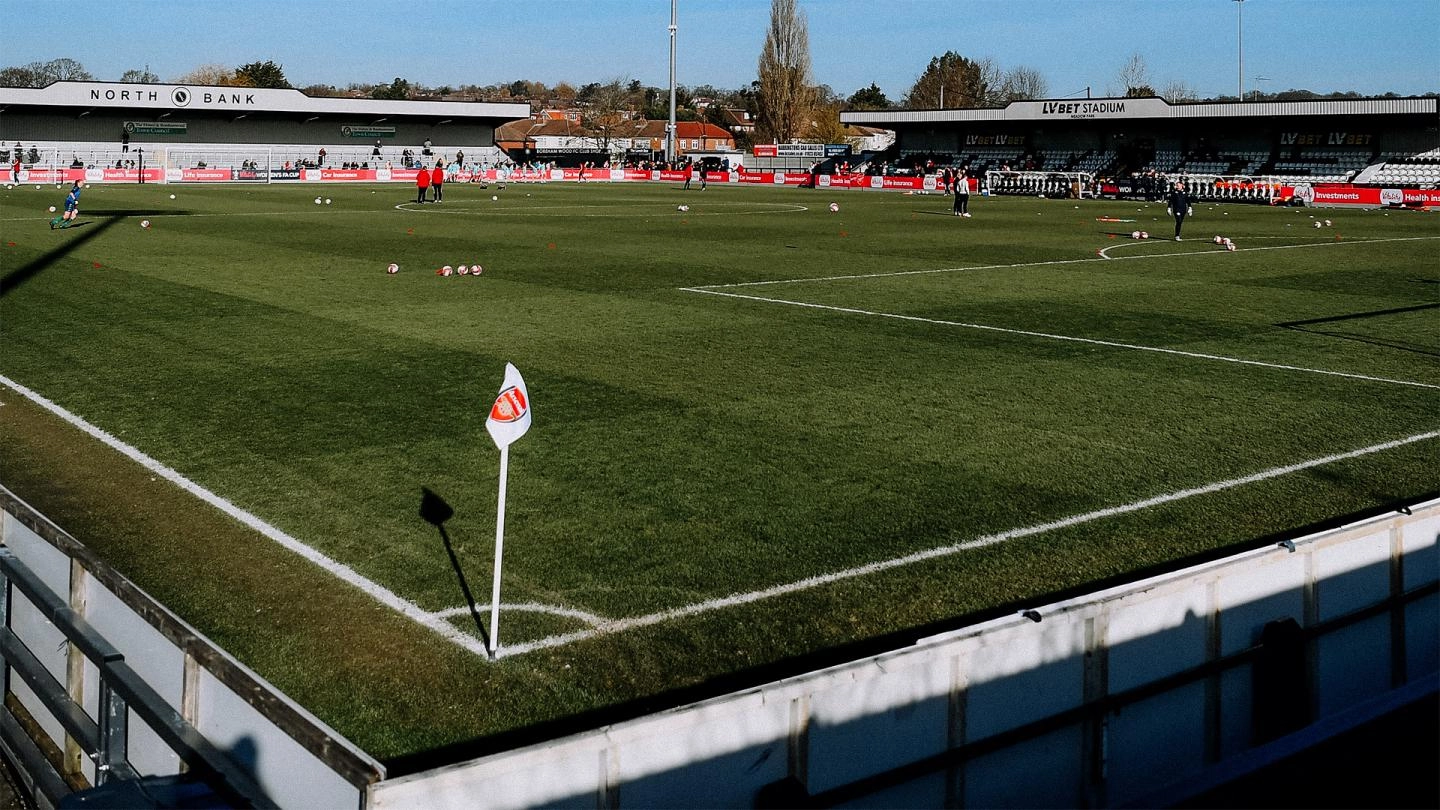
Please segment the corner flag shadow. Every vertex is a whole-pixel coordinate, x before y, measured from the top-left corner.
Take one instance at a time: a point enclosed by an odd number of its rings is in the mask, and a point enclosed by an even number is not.
[[[124,217],[114,217],[100,222],[94,229],[67,241],[24,265],[10,271],[0,278],[0,299],[9,294],[39,273],[120,222]],[[88,221],[80,225],[93,224]]]
[[[490,645],[489,637],[481,618],[475,601],[444,525],[454,514],[453,508],[438,495],[426,487],[422,487],[422,499],[419,509],[420,517],[437,528],[459,582],[463,594],[481,639],[488,649]]]

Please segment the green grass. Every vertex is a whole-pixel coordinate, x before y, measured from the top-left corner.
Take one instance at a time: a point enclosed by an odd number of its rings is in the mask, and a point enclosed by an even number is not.
[[[1440,385],[1440,309],[1435,260],[1440,221],[1430,214],[1330,211],[1335,228],[1314,230],[1306,210],[1202,205],[1187,223],[1187,242],[1112,240],[1106,230],[1170,231],[1161,205],[976,197],[971,221],[948,216],[945,197],[717,187],[591,186],[448,187],[445,205],[396,211],[412,192],[404,187],[322,188],[335,204],[315,206],[313,187],[94,187],[85,193],[85,227],[50,233],[45,210],[61,193],[24,187],[3,193],[3,273],[38,268],[0,290],[0,370],[430,611],[464,604],[443,546],[416,514],[422,485],[456,508],[448,528],[473,589],[488,600],[498,457],[483,422],[508,360],[526,374],[535,426],[512,450],[503,601],[569,606],[614,619],[657,613],[1440,429],[1439,390],[956,326],[994,326]],[[45,510],[212,637],[374,754],[395,757],[688,687],[790,657],[1046,594],[1439,488],[1434,440],[843,582],[487,663],[467,654],[124,463],[0,388],[4,483]],[[506,612],[501,641],[514,644],[579,629],[565,616]],[[778,303],[686,292],[681,287],[943,269],[951,271],[721,289]],[[436,278],[433,268],[480,261],[483,278]],[[1224,254],[1207,241],[1213,233],[1232,237],[1242,250]],[[929,319],[906,320],[795,305],[810,304]],[[1102,214],[1140,220],[1135,225],[1096,223]]]

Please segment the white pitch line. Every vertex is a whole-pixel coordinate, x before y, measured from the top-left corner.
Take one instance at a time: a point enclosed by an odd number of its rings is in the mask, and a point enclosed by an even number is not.
[[[1150,244],[1151,240],[1141,240],[1121,243],[1099,250],[1098,255],[1105,259],[1113,260],[1119,258],[1108,255],[1109,251],[1125,248],[1136,247]],[[1317,239],[1329,239],[1331,237],[1319,236],[1245,236],[1244,240],[1259,239],[1294,239],[1298,238]],[[1183,255],[1181,254],[1173,254],[1157,253],[1148,255],[1160,256]],[[1165,243],[1172,241],[1161,237],[1154,242]],[[1215,252],[1223,251],[1229,253],[1221,246],[1216,246]],[[1302,247],[1317,246],[1313,245],[1298,245],[1289,247]],[[1236,253],[1251,249],[1237,249]],[[1371,240],[1375,242],[1384,240]],[[1199,251],[1203,253],[1207,251]]]
[[[1440,385],[1397,379],[1282,364],[1211,354],[1089,338],[906,315],[861,309],[726,292],[706,287],[679,288],[681,291],[850,314],[1018,335],[1163,354],[1261,367],[1271,369],[1315,374],[1429,389],[1440,390]]]
[[[592,626],[603,625],[607,620],[600,616],[577,609],[561,606],[538,603],[505,603],[501,602],[502,611],[545,613],[576,619]],[[435,618],[446,619],[469,614],[472,609],[467,606],[458,606],[437,611],[431,614]],[[483,605],[476,605],[475,610],[485,614],[492,606],[488,603]]]
[[[710,285],[698,287],[682,288],[687,291],[702,291],[742,287],[869,279],[964,272],[983,270],[1069,265],[1101,262],[1105,260],[1096,258],[1073,259],[918,270],[757,281]],[[1355,240],[1347,240],[1314,244],[1248,248],[1242,251],[1277,250],[1358,244],[1432,240],[1440,239],[1440,236],[1426,236]],[[1125,261],[1205,255],[1229,255],[1230,251],[1203,250],[1183,252],[1120,257],[1109,259],[1113,261]]]
[[[479,655],[488,656],[488,652],[480,640],[456,629],[435,615],[360,574],[350,567],[329,557],[278,528],[182,475],[178,472],[31,389],[0,374],[0,384],[13,390],[55,415],[246,526],[270,539],[365,593],[378,602],[433,630],[452,642]]]
[[[498,654],[501,658],[564,645],[606,634],[620,632],[794,593],[841,581],[865,576],[908,565],[1053,531],[1262,481],[1439,437],[1440,431],[1431,431],[1359,449],[1304,461],[1198,487],[1176,491],[1126,504],[1074,515],[1049,522],[983,536],[971,540],[816,576],[764,589],[717,598],[657,613],[607,622],[598,627],[502,647]]]

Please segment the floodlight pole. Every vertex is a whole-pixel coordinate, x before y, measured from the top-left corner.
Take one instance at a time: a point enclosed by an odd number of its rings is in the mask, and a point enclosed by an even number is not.
[[[669,120],[666,135],[665,149],[667,162],[673,162],[677,158],[676,141],[676,130],[677,126],[676,111],[676,44],[677,22],[677,0],[671,0],[671,20],[668,28],[669,34]]]
[[[1243,6],[1244,0],[1233,0],[1237,5],[1237,74],[1238,98],[1240,102],[1244,102],[1243,61]]]

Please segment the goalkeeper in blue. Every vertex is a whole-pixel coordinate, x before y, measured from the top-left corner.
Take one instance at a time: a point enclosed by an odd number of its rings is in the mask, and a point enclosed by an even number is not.
[[[1183,222],[1186,216],[1193,213],[1192,202],[1185,190],[1182,183],[1176,182],[1167,198],[1167,213],[1173,215],[1175,219],[1175,241],[1181,241],[1181,231]]]
[[[50,221],[50,229],[69,228],[78,215],[78,206],[80,197],[84,184],[84,180],[76,180],[65,199],[63,213]]]

